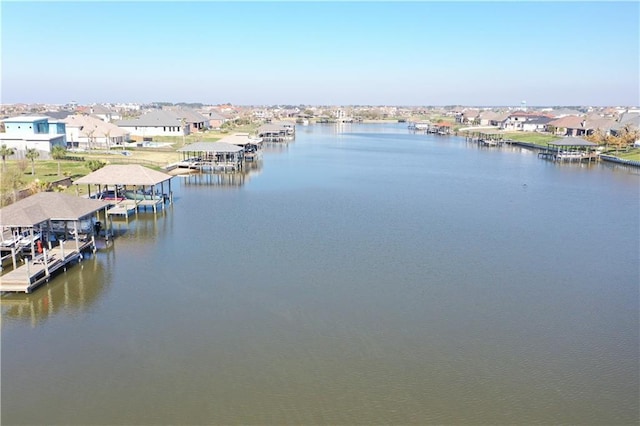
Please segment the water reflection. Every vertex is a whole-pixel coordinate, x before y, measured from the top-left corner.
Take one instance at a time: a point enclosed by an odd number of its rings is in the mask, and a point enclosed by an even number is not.
[[[140,213],[131,219],[127,220],[122,219],[118,220],[113,220],[111,224],[113,236],[113,239],[111,240],[112,246],[117,246],[119,239],[126,238],[134,238],[143,241],[153,240],[161,230],[166,230],[167,222],[171,220],[173,205],[166,208],[168,209],[163,209],[161,214],[145,213]]]
[[[205,172],[193,173],[185,175],[180,175],[182,182],[186,185],[192,185],[238,187],[243,186],[250,178],[260,174],[263,167],[263,160],[257,160],[259,161],[245,163],[244,167],[242,170],[229,173],[227,172]],[[284,143],[277,143],[281,145]]]
[[[0,300],[2,312],[3,325],[8,321],[14,320],[28,322],[33,327],[39,326],[54,315],[63,313],[68,315],[72,315],[83,311],[96,302],[109,286],[110,280],[105,279],[105,268],[104,261],[94,256],[92,256],[73,266],[67,271],[57,275],[47,284],[30,294],[3,294]]]
[[[289,141],[283,141],[285,142],[263,142],[262,146],[264,154],[265,153],[281,153],[287,151],[289,148]]]

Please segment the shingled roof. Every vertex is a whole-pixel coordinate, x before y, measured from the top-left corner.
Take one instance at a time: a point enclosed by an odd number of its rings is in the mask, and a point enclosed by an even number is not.
[[[108,165],[75,181],[74,184],[124,185],[151,186],[170,180],[173,176],[157,171],[148,168],[140,165]]]
[[[195,142],[177,150],[177,152],[200,152],[215,153],[219,152],[230,153],[243,151],[243,148],[239,146],[227,143],[221,142]]]
[[[63,193],[49,192],[40,192],[0,209],[0,226],[5,227],[31,227],[49,220],[76,220],[94,213],[109,206],[104,201],[78,197]]]

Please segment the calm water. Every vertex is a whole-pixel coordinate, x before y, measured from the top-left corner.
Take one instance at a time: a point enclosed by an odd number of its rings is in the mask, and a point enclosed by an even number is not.
[[[259,169],[233,180],[210,176],[174,179],[175,205],[156,218],[150,213],[128,221],[114,221],[118,236],[113,246],[75,266],[33,294],[2,297],[2,424],[637,424],[639,420],[639,307],[640,171],[607,165],[558,165],[538,159],[534,153],[514,148],[482,149],[459,138],[409,134],[404,125],[299,126],[295,143],[267,149]]]

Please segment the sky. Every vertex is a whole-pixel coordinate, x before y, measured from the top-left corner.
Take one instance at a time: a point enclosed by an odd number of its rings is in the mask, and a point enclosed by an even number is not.
[[[490,2],[381,1],[371,2],[290,1],[232,2],[113,1],[37,2],[3,0],[0,6],[1,78],[0,103],[42,103],[195,102],[208,104],[263,105],[467,105],[487,106],[548,105],[636,106],[640,104],[640,3],[636,1],[612,2],[518,2],[512,1]]]

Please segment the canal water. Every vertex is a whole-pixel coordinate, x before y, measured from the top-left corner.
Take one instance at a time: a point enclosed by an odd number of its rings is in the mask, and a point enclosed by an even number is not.
[[[481,148],[461,138],[409,133],[405,124],[299,125],[295,142],[267,147],[258,168],[234,180],[213,175],[173,179],[174,205],[156,216],[151,213],[113,222],[117,236],[112,246],[87,258],[30,295],[2,296],[2,424],[15,424],[199,424],[637,424],[639,404],[639,170],[606,164],[554,164],[520,148]]]

